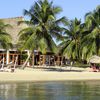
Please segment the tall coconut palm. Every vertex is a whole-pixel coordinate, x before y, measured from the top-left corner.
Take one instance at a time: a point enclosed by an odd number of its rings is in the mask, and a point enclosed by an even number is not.
[[[67,24],[67,28],[65,28],[65,30],[64,41],[60,44],[61,48],[60,52],[62,52],[65,56],[66,54],[69,59],[78,60],[80,59],[80,49],[82,36],[83,28],[83,24],[82,26],[81,21],[76,18],[75,19],[75,20],[70,21],[68,26]]]
[[[3,24],[5,23],[1,20],[0,21],[0,48],[8,49],[9,48],[12,46],[11,43],[11,36],[7,33],[6,28],[11,27],[11,26],[7,24]]]
[[[85,52],[85,56],[87,59],[93,55],[95,54],[100,56],[100,6],[99,6],[92,12],[87,13],[85,17],[86,17],[85,20],[89,33],[89,34],[86,35],[83,40],[84,40],[84,49],[83,49]]]
[[[30,8],[29,12],[28,10],[24,10],[24,15],[29,16],[30,19],[28,23],[28,21],[25,22],[29,25],[29,27],[23,30],[19,33],[20,37],[20,40],[24,40],[24,43],[23,48],[25,48],[33,50],[38,48],[42,53],[46,53],[47,50],[49,50],[53,52],[57,52],[56,44],[55,43],[53,38],[58,39],[62,39],[62,37],[61,33],[62,29],[59,25],[59,23],[64,22],[65,18],[66,17],[63,17],[57,20],[56,17],[57,14],[62,11],[60,7],[56,6],[57,7],[53,6],[53,2],[50,2],[49,4],[48,0],[39,0]]]

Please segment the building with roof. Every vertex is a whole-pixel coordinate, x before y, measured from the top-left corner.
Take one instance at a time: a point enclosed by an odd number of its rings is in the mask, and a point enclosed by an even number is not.
[[[10,18],[0,19],[5,23],[3,24],[7,24],[11,25],[10,29],[8,26],[6,29],[6,33],[7,31],[8,35],[9,33],[12,38],[12,41],[11,41],[13,45],[13,48],[8,50],[2,49],[1,47],[0,52],[0,60],[4,58],[5,64],[9,64],[10,62],[14,62],[17,56],[18,59],[17,64],[19,65],[23,64],[23,60],[22,62],[21,57],[22,57],[20,52],[16,49],[19,49],[17,48],[18,40],[19,37],[18,34],[21,30],[27,27],[27,25],[25,24],[20,24],[19,26],[18,22],[21,21],[23,21],[25,19],[22,17],[13,17],[15,18]],[[26,50],[24,53],[26,53],[27,51],[27,53],[30,51]]]
[[[27,25],[23,23],[19,25],[18,22],[20,21],[24,21],[24,18],[22,17],[16,17],[12,18],[9,18],[1,19],[4,23],[5,24],[9,24],[13,27],[12,28],[8,28],[6,29],[7,33],[11,35],[12,39],[13,48],[8,50],[2,49],[0,49],[0,60],[4,58],[5,65],[6,64],[10,64],[8,63],[13,62],[16,60],[16,56],[17,58],[17,65],[21,65],[23,64],[25,60],[24,59],[26,55],[29,55],[29,51],[27,50],[23,51],[23,53],[19,52],[17,47],[18,41],[18,37],[19,39],[18,33],[23,29],[27,27]],[[55,65],[55,63],[59,65],[61,64],[62,58],[61,56],[55,56],[53,53],[47,52],[47,54],[45,55],[42,54],[36,50],[34,52],[35,57],[34,55],[34,62],[35,60],[34,64],[39,65],[45,65],[43,64],[50,65]],[[29,65],[27,66],[32,65],[33,61],[33,56],[31,56],[30,61],[31,62],[26,65]]]

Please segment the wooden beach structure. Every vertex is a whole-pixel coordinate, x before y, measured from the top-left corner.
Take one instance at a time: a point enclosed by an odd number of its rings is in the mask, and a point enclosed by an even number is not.
[[[46,54],[42,54],[41,52],[37,51],[35,51],[34,55],[35,61],[35,65],[44,65],[51,66],[58,65],[62,65],[63,61],[64,61],[64,57],[60,56],[62,55],[57,55],[51,52],[46,52]]]
[[[17,62],[17,65],[21,65],[23,64],[25,60],[25,56],[29,55],[29,50],[25,50],[22,52],[18,51],[18,45],[17,47],[18,40],[19,36],[18,38],[18,33],[23,29],[27,27],[27,25],[26,24],[22,24],[18,25],[19,20],[20,21],[22,21],[25,19],[22,17],[15,17],[13,18],[9,18],[1,19],[4,23],[5,24],[9,24],[13,27],[12,28],[8,28],[6,29],[7,33],[9,33],[11,35],[12,39],[13,48],[8,50],[6,50],[2,48],[0,48],[0,60],[4,58],[4,60],[5,64],[9,64],[10,62],[14,62],[17,56],[18,59]],[[29,66],[33,65],[33,58],[34,60],[34,65],[46,65],[51,66],[58,65],[62,65],[64,57],[60,56],[62,55],[57,55],[51,52],[47,52],[46,54],[42,54],[40,51],[36,50],[34,50],[33,54],[30,59],[30,60],[27,64],[27,66]]]

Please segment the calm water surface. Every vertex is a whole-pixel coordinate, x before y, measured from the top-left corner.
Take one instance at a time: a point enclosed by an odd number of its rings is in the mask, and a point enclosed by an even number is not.
[[[29,83],[0,83],[0,100],[100,100],[100,81],[90,81],[84,82],[80,81],[74,82],[76,81],[72,81],[68,82],[45,82]]]

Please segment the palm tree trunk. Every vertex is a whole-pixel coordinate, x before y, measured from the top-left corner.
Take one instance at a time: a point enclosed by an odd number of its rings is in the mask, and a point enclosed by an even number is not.
[[[23,70],[26,66],[30,57],[31,57],[32,51],[31,51],[28,56],[26,60],[22,66],[22,68]]]
[[[32,59],[33,58],[32,60],[33,64],[32,62],[32,67],[34,67],[34,61],[35,63],[34,57],[34,53],[33,53],[32,57],[33,55]]]

